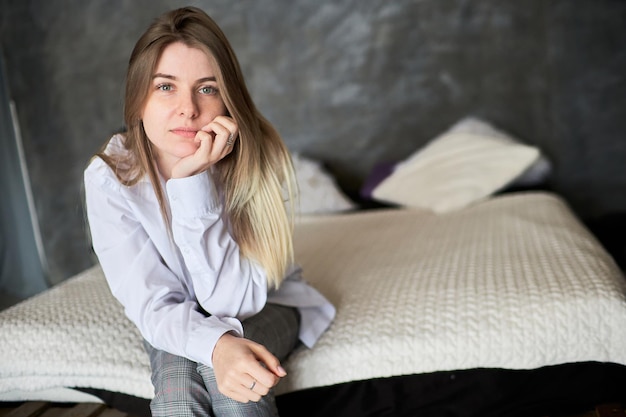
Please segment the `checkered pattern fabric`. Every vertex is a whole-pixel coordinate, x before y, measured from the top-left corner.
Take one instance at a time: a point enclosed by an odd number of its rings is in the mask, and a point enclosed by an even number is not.
[[[155,395],[151,403],[152,416],[175,417],[209,416],[214,417],[249,417],[254,416],[273,417],[278,416],[273,390],[258,402],[240,403],[225,396],[219,392],[213,369],[208,366],[154,348],[146,342],[145,347],[149,354],[152,372],[152,380],[155,390]],[[299,319],[297,310],[293,308],[269,304],[260,313],[243,322],[245,337],[263,345],[281,360],[287,357],[296,345],[298,338]]]

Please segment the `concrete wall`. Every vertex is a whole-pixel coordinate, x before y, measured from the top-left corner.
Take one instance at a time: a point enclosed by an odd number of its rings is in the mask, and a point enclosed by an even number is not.
[[[261,111],[276,125],[291,149],[326,161],[345,188],[354,192],[375,162],[402,158],[463,116],[471,114],[485,118],[527,142],[541,147],[555,165],[554,188],[565,195],[582,217],[626,210],[626,139],[626,2],[614,0],[475,0],[397,0],[388,2],[369,0],[276,0],[256,1],[193,1],[212,15],[228,35],[240,59],[250,89]],[[110,134],[122,127],[122,91],[126,62],[136,39],[155,16],[182,3],[163,0],[93,0],[87,1],[1,0],[0,37],[6,57],[9,86],[17,108],[53,284],[93,264],[84,228],[80,192],[82,171],[93,153]]]

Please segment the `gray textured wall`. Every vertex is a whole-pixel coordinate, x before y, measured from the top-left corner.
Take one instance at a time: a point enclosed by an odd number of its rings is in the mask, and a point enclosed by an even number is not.
[[[346,189],[356,190],[373,163],[401,158],[468,113],[480,116],[542,149],[555,164],[554,188],[566,196],[580,216],[595,216],[614,211],[626,211],[626,141],[626,2],[614,0],[478,0],[398,0],[391,2],[371,0],[276,0],[258,1],[209,0],[191,2],[206,9],[226,31],[240,59],[250,89],[260,109],[277,126],[291,149],[326,161]],[[0,38],[5,51],[10,87],[17,106],[53,284],[92,264],[84,227],[80,191],[82,171],[89,157],[109,135],[122,126],[122,86],[127,59],[135,40],[154,16],[181,3],[163,0],[76,0],[63,2],[46,0],[1,0]]]

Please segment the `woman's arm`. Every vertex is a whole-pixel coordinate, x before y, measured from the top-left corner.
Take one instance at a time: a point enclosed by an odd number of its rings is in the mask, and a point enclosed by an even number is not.
[[[126,315],[134,322],[148,342],[157,348],[212,366],[212,353],[218,340],[224,333],[231,332],[239,336],[243,334],[240,321],[231,317],[217,315],[208,317],[198,311],[197,304],[190,296],[184,284],[165,264],[154,243],[136,216],[128,201],[123,196],[121,186],[110,170],[101,160],[97,159],[85,172],[85,185],[87,212],[94,248],[113,294],[124,307]]]
[[[264,307],[267,297],[267,278],[263,269],[253,261],[242,257],[239,247],[229,232],[222,211],[214,185],[208,174],[204,172],[190,177],[168,180],[167,185],[167,193],[171,208],[173,237],[181,252],[191,277],[198,302],[208,313],[222,317],[236,317],[241,320],[256,314]]]

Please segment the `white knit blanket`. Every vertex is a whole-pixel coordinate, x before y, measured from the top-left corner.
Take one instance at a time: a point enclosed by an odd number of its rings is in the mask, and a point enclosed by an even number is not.
[[[544,366],[583,361],[626,363],[626,282],[613,261],[559,198],[544,192],[496,197],[467,209],[443,215],[405,210],[381,210],[301,219],[296,228],[296,253],[309,282],[327,295],[337,308],[336,321],[313,349],[299,349],[284,363],[289,375],[278,385],[278,393],[356,380],[446,370],[478,368],[530,369]],[[148,359],[142,348],[140,334],[124,316],[121,306],[112,298],[99,267],[94,267],[54,288],[0,313],[0,399],[36,399],[39,393],[66,387],[93,387],[151,399],[152,393]]]

